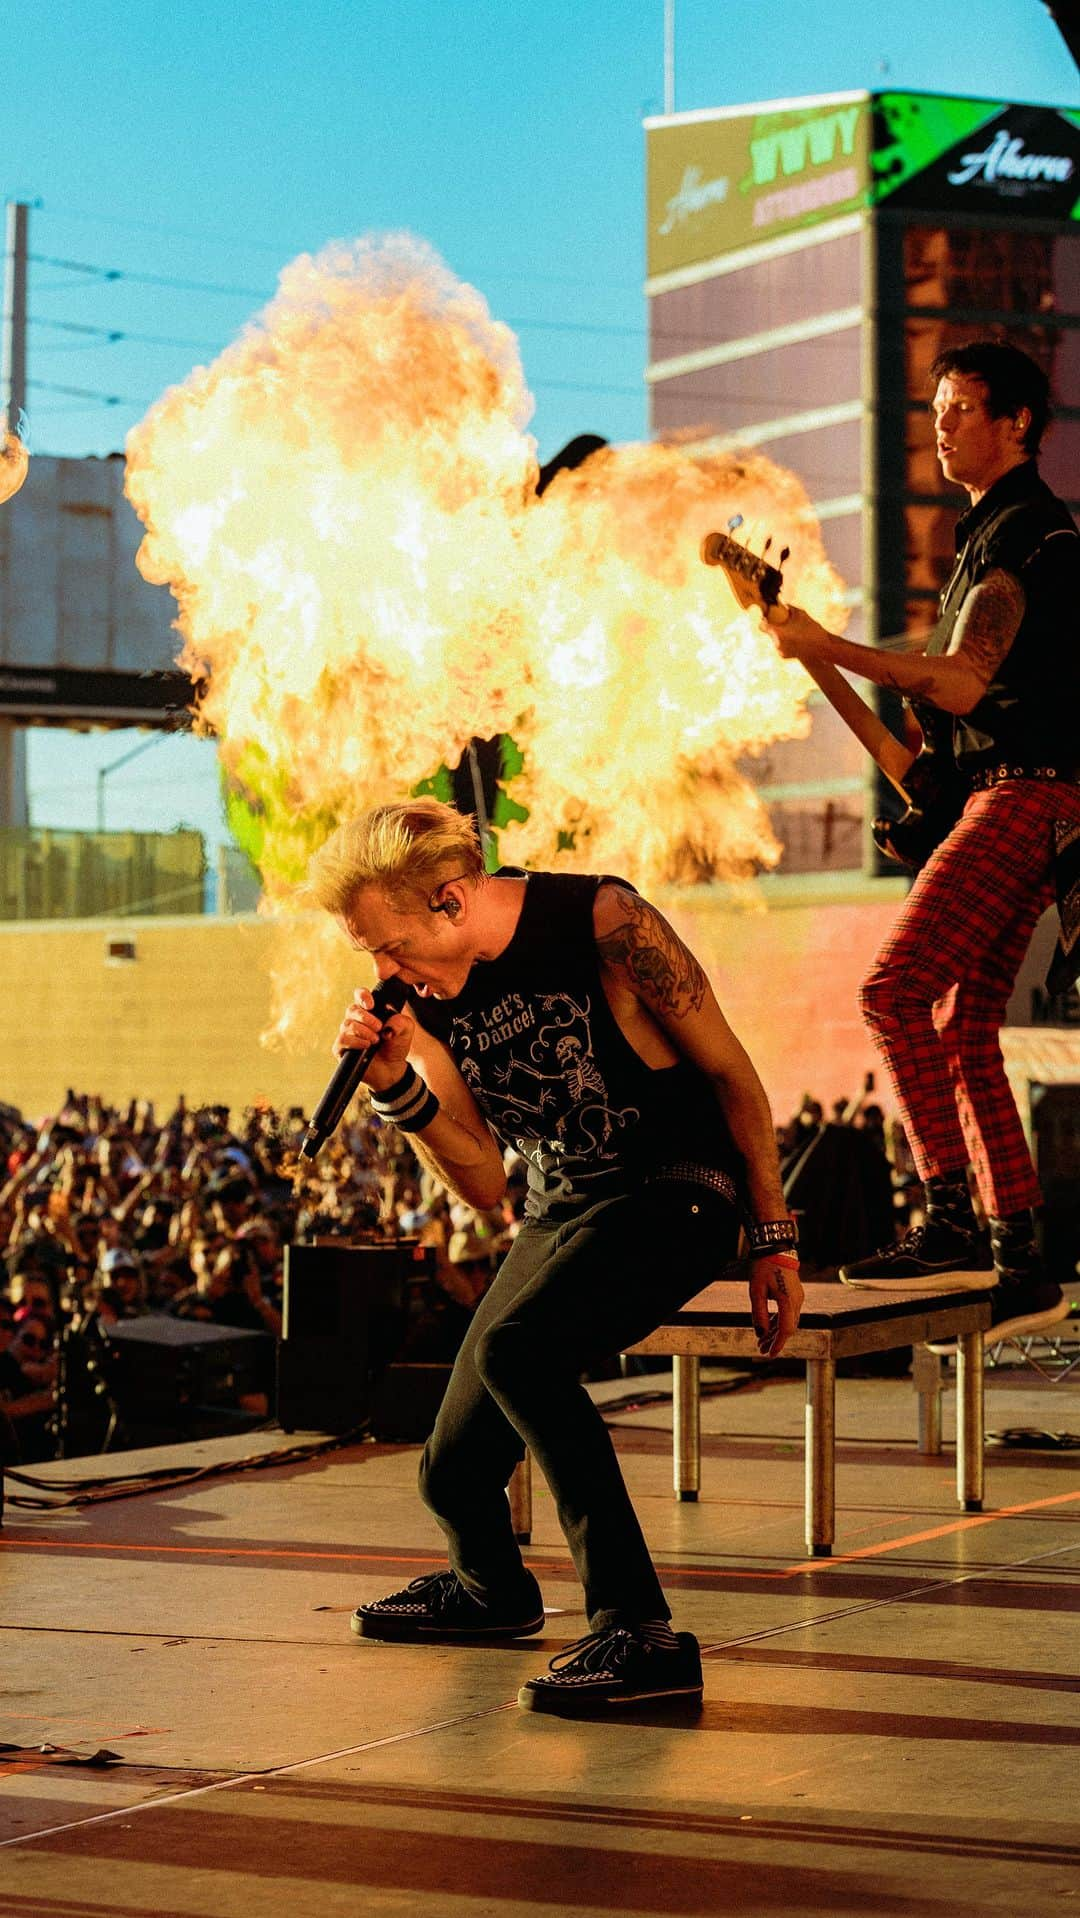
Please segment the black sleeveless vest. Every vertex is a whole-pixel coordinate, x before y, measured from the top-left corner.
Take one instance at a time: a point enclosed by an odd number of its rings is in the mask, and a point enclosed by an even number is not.
[[[992,569],[1000,566],[1020,580],[1025,594],[1025,613],[1011,646],[980,701],[969,714],[956,718],[916,701],[911,702],[924,731],[937,745],[950,746],[961,771],[972,774],[1005,763],[1022,769],[1051,768],[1072,778],[1080,771],[1080,652],[1074,638],[1077,600],[1080,596],[1080,536],[1065,504],[1043,483],[1033,459],[1011,469],[959,518],[956,528],[957,563],[940,601],[940,617],[925,651],[932,657],[946,653],[968,591]]]
[[[602,984],[592,919],[599,876],[528,873],[521,916],[509,946],[494,961],[476,961],[462,992],[450,1001],[408,996],[417,1022],[446,1046],[499,1143],[513,1146],[528,1163],[527,1215],[569,1217],[602,1198],[633,1190],[649,1170],[685,1161],[726,1171],[742,1191],[744,1170],[709,1078],[687,1059],[661,1069],[649,1068],[626,1039],[609,1007]]]

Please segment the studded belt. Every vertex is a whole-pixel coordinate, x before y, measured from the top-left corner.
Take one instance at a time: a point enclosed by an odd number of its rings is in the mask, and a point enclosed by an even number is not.
[[[721,1170],[692,1162],[678,1162],[656,1168],[647,1175],[646,1184],[652,1184],[664,1182],[692,1184],[715,1191],[733,1204],[737,1202],[737,1192],[734,1182],[730,1176]]]
[[[1051,783],[1080,784],[1080,773],[1074,770],[1063,770],[1053,767],[1033,767],[1003,763],[996,766],[980,770],[967,776],[967,782],[973,792],[989,790],[1004,782],[1015,780],[1032,780]]]

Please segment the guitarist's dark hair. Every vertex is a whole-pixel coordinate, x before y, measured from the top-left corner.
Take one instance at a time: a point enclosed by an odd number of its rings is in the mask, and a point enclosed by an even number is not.
[[[1031,422],[1023,441],[1024,452],[1033,457],[1037,453],[1050,416],[1049,383],[1043,370],[1029,354],[1011,344],[988,340],[975,340],[945,348],[934,360],[930,369],[930,380],[935,386],[943,378],[953,375],[978,378],[986,385],[988,410],[991,418],[1014,417],[1025,407],[1030,413]]]

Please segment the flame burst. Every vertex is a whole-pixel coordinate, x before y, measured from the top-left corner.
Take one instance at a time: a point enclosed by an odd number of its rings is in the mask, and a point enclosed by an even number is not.
[[[30,457],[28,448],[23,439],[16,432],[4,431],[0,448],[0,504],[4,503],[17,493],[27,477]]]
[[[762,457],[644,444],[604,450],[536,496],[536,449],[525,429],[532,410],[513,334],[420,241],[402,237],[334,246],[288,266],[272,303],[218,359],[163,396],[128,440],[127,492],[147,529],[138,560],[146,578],[170,586],[180,606],[181,665],[204,682],[199,717],[218,737],[226,777],[261,816],[263,876],[273,896],[285,897],[336,820],[407,792],[461,755],[470,737],[511,732],[525,758],[512,792],[529,816],[504,831],[501,854],[516,863],[573,866],[622,872],[640,884],[745,875],[779,856],[764,810],[736,765],[740,755],[807,730],[803,669],[780,661],[756,619],[739,612],[721,574],[698,562],[701,535],[741,512],[750,544],[791,545],[786,590],[835,629],[845,622],[841,591],[800,483]]]

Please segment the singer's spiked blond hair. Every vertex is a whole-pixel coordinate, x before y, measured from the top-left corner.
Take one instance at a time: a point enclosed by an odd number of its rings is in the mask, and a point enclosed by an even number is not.
[[[484,879],[483,851],[474,819],[438,800],[419,798],[400,804],[384,805],[339,826],[311,861],[304,892],[311,902],[336,915],[345,912],[357,893],[366,886],[375,886],[406,911],[426,904],[441,884],[453,878]]]

